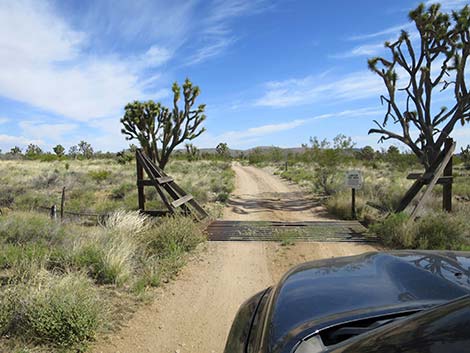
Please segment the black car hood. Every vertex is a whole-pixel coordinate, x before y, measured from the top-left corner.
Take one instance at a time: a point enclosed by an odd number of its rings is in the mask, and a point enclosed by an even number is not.
[[[337,323],[369,316],[409,310],[414,310],[442,303],[470,293],[470,253],[458,252],[433,252],[403,251],[405,252],[369,253],[357,256],[317,261],[304,264],[293,269],[286,274],[273,293],[266,319],[266,329],[265,344],[268,352],[286,352],[291,350],[296,341],[304,335]]]

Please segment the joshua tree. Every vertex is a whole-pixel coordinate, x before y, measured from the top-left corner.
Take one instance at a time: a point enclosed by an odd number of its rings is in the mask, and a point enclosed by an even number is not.
[[[54,153],[59,157],[60,157],[64,156],[65,152],[65,148],[61,145],[59,144],[54,147],[53,148]]]
[[[25,152],[25,155],[30,158],[32,158],[42,154],[42,149],[37,145],[33,144],[29,144]]]
[[[20,147],[17,146],[13,146],[15,147],[11,148],[10,152],[11,154],[17,156],[15,155],[20,155],[22,151]]]
[[[78,146],[74,145],[70,147],[68,152],[68,156],[71,158],[76,159],[78,155]]]
[[[361,159],[368,161],[372,161],[375,157],[375,150],[370,146],[365,146],[365,147],[361,149],[359,154]]]
[[[198,148],[192,144],[187,144],[185,145],[186,149],[186,152],[188,161],[191,161],[198,160],[200,156],[200,152]]]
[[[466,145],[468,146],[464,149],[465,148],[461,148],[461,151],[460,156],[464,165],[466,169],[470,169],[470,145]]]
[[[81,156],[87,159],[91,159],[93,156],[94,152],[92,146],[87,142],[82,140],[78,145],[78,151]]]
[[[378,127],[370,130],[369,133],[378,133],[382,135],[381,140],[396,139],[407,145],[426,167],[430,166],[436,159],[444,144],[459,121],[462,125],[470,119],[470,96],[465,81],[467,60],[470,54],[470,9],[468,5],[459,11],[454,11],[450,14],[440,12],[440,4],[431,5],[427,8],[422,4],[408,14],[416,26],[418,37],[415,41],[405,30],[394,43],[386,42],[384,46],[390,50],[390,59],[378,57],[368,60],[369,68],[384,80],[387,94],[380,97],[383,103],[387,105],[387,111],[382,123],[375,122]],[[438,96],[447,98],[451,106],[441,108],[435,113],[434,102]],[[400,131],[393,131],[385,127],[390,119],[400,127]],[[413,130],[417,130],[417,136],[414,136]],[[452,99],[448,98],[451,93]]]
[[[205,109],[205,105],[200,105],[193,110],[193,106],[200,92],[199,86],[194,86],[189,79],[186,79],[182,87],[184,103],[184,107],[180,110],[178,103],[181,97],[181,87],[175,82],[172,87],[174,96],[173,101],[173,107],[171,110],[160,103],[156,103],[152,101],[142,102],[135,101],[126,105],[125,110],[125,114],[121,121],[124,127],[121,131],[126,135],[127,140],[137,139],[146,154],[163,169],[164,169],[169,160],[171,154],[176,147],[187,140],[192,140],[202,134],[205,130],[201,125],[206,117],[203,113]]]
[[[227,143],[219,143],[216,147],[216,151],[219,156],[223,158],[227,158],[229,155],[229,148]]]

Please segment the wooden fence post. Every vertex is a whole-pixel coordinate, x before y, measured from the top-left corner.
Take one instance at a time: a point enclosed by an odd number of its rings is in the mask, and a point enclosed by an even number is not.
[[[356,189],[354,188],[352,188],[352,194],[351,211],[352,219],[356,220],[357,219],[356,210],[356,197],[355,193]]]
[[[61,200],[60,217],[62,221],[64,217],[65,196],[65,189],[67,188],[63,187],[62,189]]]
[[[450,182],[443,185],[443,198],[442,200],[443,210],[450,212],[452,211],[452,179]],[[443,172],[443,177],[452,177],[453,171],[453,162],[451,157],[445,168]],[[452,138],[448,138],[445,142],[445,146],[444,149],[446,153],[452,146],[454,142]]]
[[[142,183],[142,182],[144,178],[143,167],[141,163],[140,159],[138,155],[138,151],[136,151],[136,158],[137,178],[138,198],[138,205],[140,210],[143,211],[145,210],[145,202],[144,187]]]
[[[51,206],[50,211],[50,216],[52,220],[55,220],[57,217],[57,207],[55,204]]]

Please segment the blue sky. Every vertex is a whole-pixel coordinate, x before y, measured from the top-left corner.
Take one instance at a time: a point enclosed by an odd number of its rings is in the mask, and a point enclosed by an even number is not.
[[[0,0],[0,149],[5,151],[16,145],[23,147],[33,142],[48,150],[59,142],[67,147],[84,140],[91,142],[95,149],[117,151],[129,145],[120,132],[120,119],[126,102],[149,99],[169,104],[171,100],[170,84],[188,77],[203,90],[198,102],[207,104],[206,132],[193,142],[200,147],[214,147],[220,142],[227,142],[231,148],[246,148],[264,145],[299,146],[313,136],[331,139],[340,132],[354,138],[358,146],[370,145],[380,147],[377,135],[366,135],[374,119],[381,120],[384,114],[379,98],[384,89],[381,81],[367,70],[367,58],[385,53],[383,46],[384,41],[396,38],[401,28],[413,31],[406,14],[420,2],[392,0],[373,1],[253,0],[128,0],[72,1]],[[457,128],[454,135],[460,146],[470,143],[470,126]],[[447,0],[441,2],[446,9],[460,8],[469,1]]]

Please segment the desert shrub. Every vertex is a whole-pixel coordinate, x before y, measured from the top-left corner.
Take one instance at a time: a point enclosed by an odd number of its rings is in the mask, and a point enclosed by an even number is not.
[[[297,183],[301,183],[304,181],[308,181],[313,182],[314,180],[314,173],[302,165],[303,166],[295,166],[297,167],[292,166],[287,169],[289,170],[283,170],[280,174],[281,177],[288,180],[293,181]]]
[[[41,174],[34,179],[32,183],[33,188],[37,189],[48,188],[57,185],[60,180],[60,173],[56,168],[54,171],[50,172],[51,171],[46,171]]]
[[[110,177],[111,173],[110,171],[106,170],[98,170],[96,171],[89,171],[88,174],[91,179],[99,183],[100,183],[106,180]]]
[[[11,328],[13,320],[15,313],[15,307],[11,288],[6,288],[1,290],[0,291],[0,336],[7,334]]]
[[[82,351],[88,342],[94,339],[97,330],[101,323],[103,312],[103,304],[87,278],[79,274],[68,274],[61,276],[52,275],[46,272],[39,272],[35,278],[29,282],[10,287],[1,294],[2,303],[6,303],[5,307],[0,314],[3,333],[28,339],[40,344],[48,344],[64,348],[72,348],[76,351]]]
[[[20,245],[6,244],[2,244],[0,247],[1,251],[0,256],[0,268],[5,269],[13,269],[13,273],[10,274],[14,277],[23,277],[28,272],[30,272],[30,268],[34,266],[38,268],[46,266],[51,252],[50,248],[46,245],[34,244],[24,244]]]
[[[196,245],[205,239],[202,229],[189,217],[175,216],[164,218],[158,225],[150,231],[143,233],[141,240],[146,246],[148,250],[151,254],[155,254],[161,258],[164,257],[170,257],[174,255],[178,255],[185,251],[188,251],[194,249]]]
[[[16,212],[9,215],[10,216],[0,218],[0,242],[15,244],[36,243],[53,244],[61,242],[65,235],[65,230],[61,225],[50,220],[48,216],[40,214],[32,213]]]
[[[468,230],[465,225],[465,223],[460,216],[442,212],[430,212],[413,223],[409,223],[407,214],[402,213],[392,214],[382,221],[374,224],[369,228],[370,232],[377,235],[387,246],[402,248],[437,249],[460,250],[463,246],[468,245]]]
[[[339,173],[337,167],[322,166],[318,166],[315,171],[313,178],[313,184],[316,191],[326,195],[333,195],[341,189],[343,185],[343,173]]]
[[[112,189],[110,197],[114,200],[120,200],[124,199],[127,194],[135,188],[134,184],[126,183],[118,186],[113,189]]]
[[[296,238],[300,235],[302,235],[302,231],[297,229],[278,229],[273,232],[273,238],[280,243],[281,246],[289,246],[294,244],[296,240]]]
[[[415,247],[425,249],[442,249],[453,250],[460,249],[462,245],[466,243],[465,234],[465,224],[457,217],[451,214],[443,212],[433,212],[419,219],[416,224]]]
[[[351,206],[351,192],[349,189],[349,192],[345,191],[338,193],[334,195],[329,198],[326,203],[326,207],[329,213],[336,216],[341,219],[346,219],[344,220],[352,219]],[[356,196],[356,211],[357,217],[361,217],[361,214],[364,207],[364,203],[362,199]]]
[[[391,247],[400,248],[404,247],[406,248],[413,247],[415,240],[413,227],[408,222],[408,216],[404,213],[391,214],[391,215],[383,220],[370,226],[369,231],[379,237],[384,244]]]
[[[220,202],[225,203],[228,201],[230,194],[226,192],[220,192],[216,197],[216,201]]]

